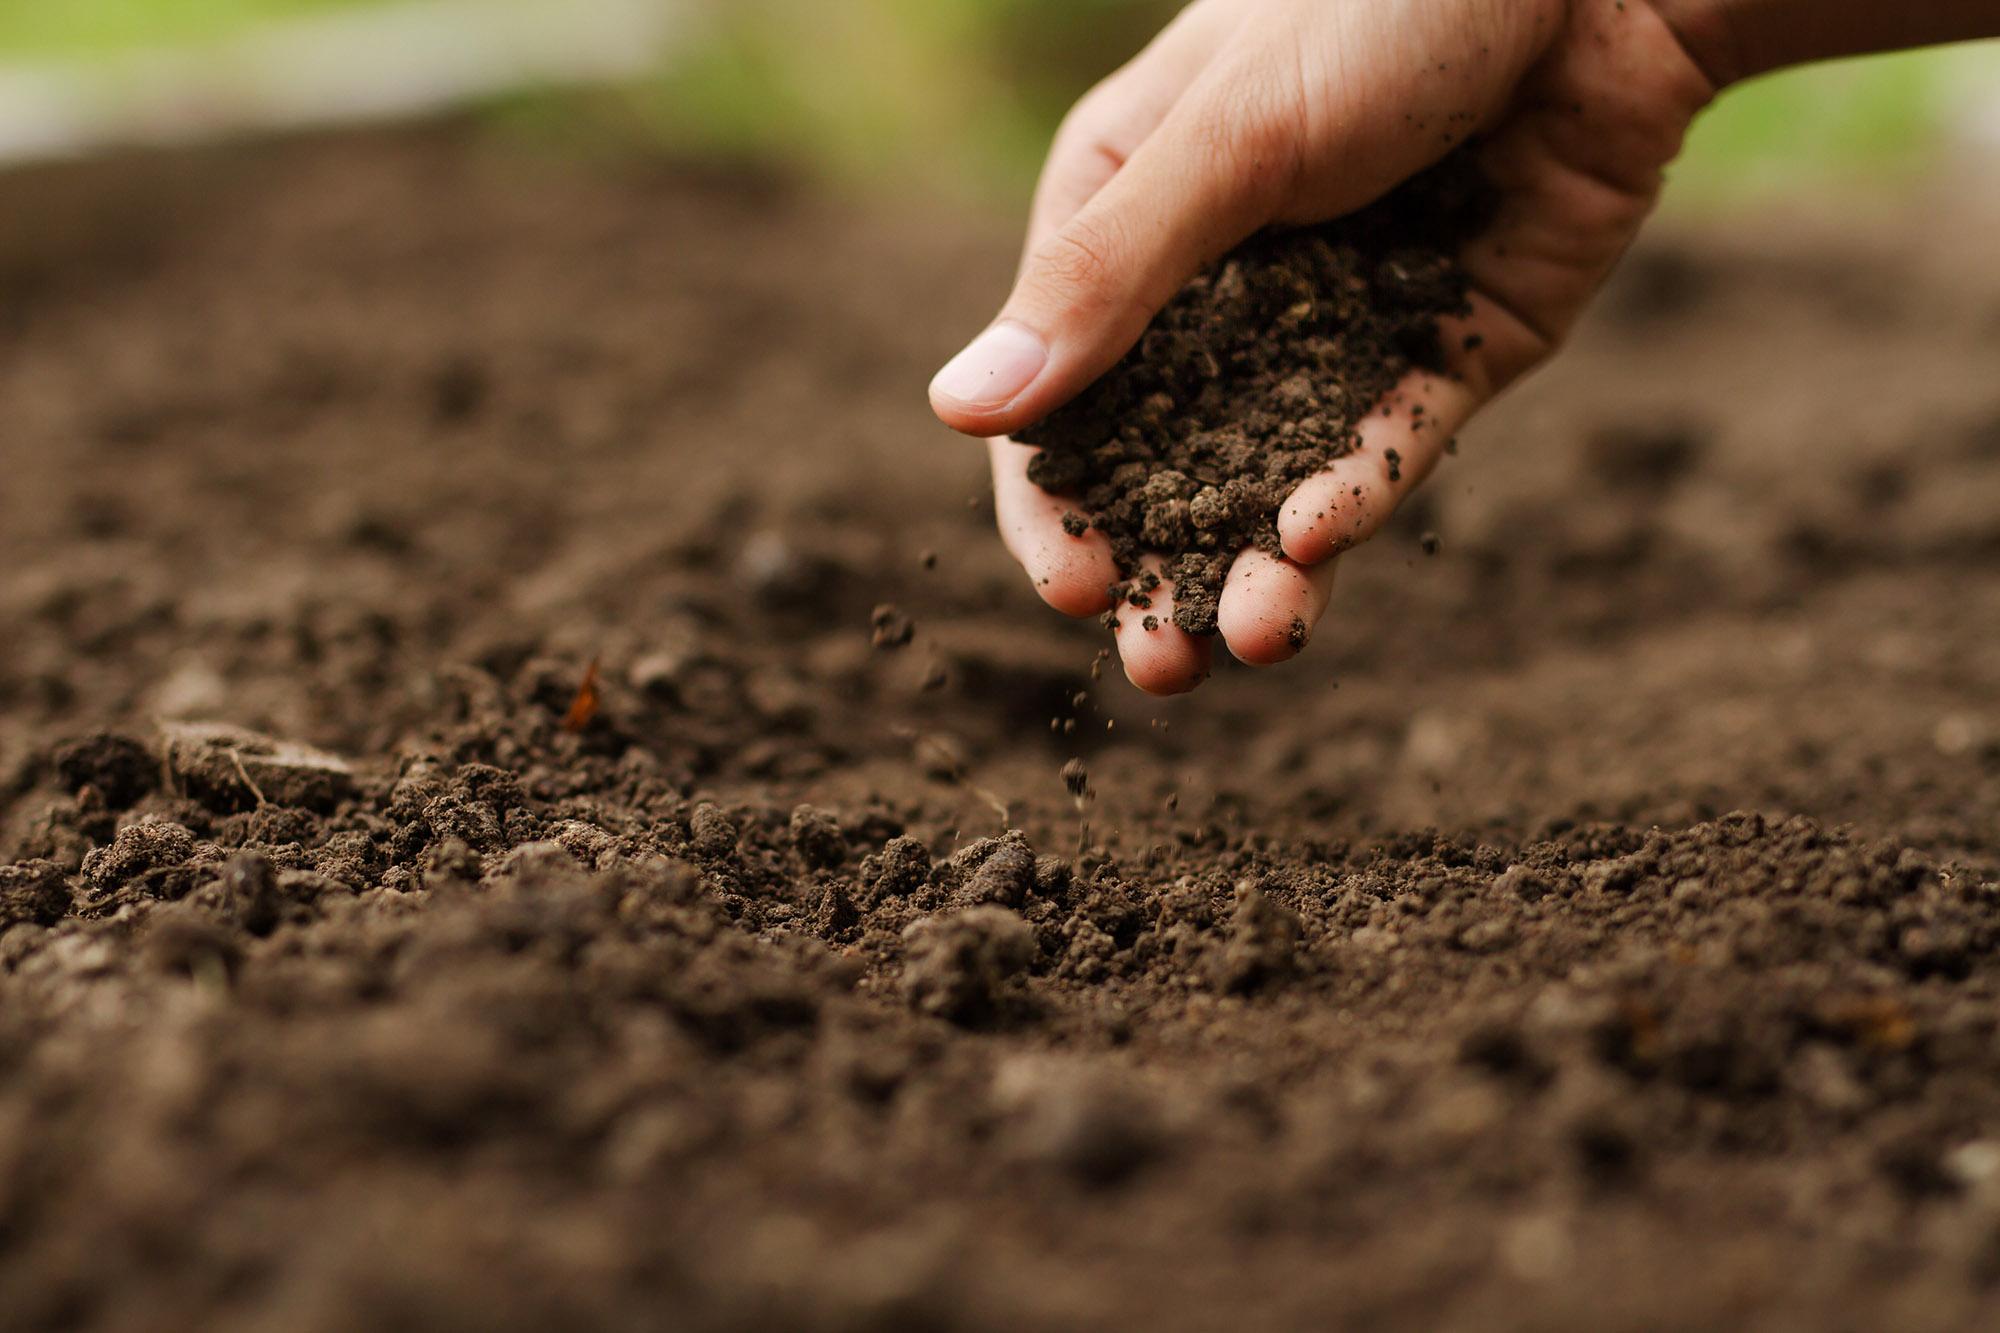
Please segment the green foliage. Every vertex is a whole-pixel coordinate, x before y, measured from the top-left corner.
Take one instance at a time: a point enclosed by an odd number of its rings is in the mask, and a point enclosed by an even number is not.
[[[354,6],[380,0],[0,0],[0,56],[10,60],[91,55],[164,44],[210,39],[260,19]]]
[[[1983,73],[1990,86],[1998,54],[1991,47],[1909,53],[1824,64],[1765,78],[1729,92],[1697,122],[1673,174],[1672,201],[1697,205],[1807,186],[1881,183],[1913,177],[1931,164],[1958,91]]]
[[[1078,95],[1136,51],[1178,7],[1177,0],[693,0],[702,20],[697,39],[669,69],[624,91],[623,139],[635,120],[643,138],[684,149],[781,155],[842,177],[914,176],[932,188],[1008,197],[1025,192],[1061,113]],[[2000,48],[1974,48],[1845,62],[1766,79],[1730,93],[1698,123],[1674,175],[1671,202],[1694,205],[1845,179],[1881,182],[1921,169],[1956,89],[2000,75]],[[0,61],[83,57],[152,45],[211,39],[257,20],[393,0],[0,0]],[[507,99],[497,119],[506,126],[560,130],[554,138],[576,143],[605,122],[603,98],[531,95]],[[579,21],[587,21],[590,0],[576,0]]]
[[[942,186],[961,188],[1018,188],[1030,181],[1054,125],[1076,95],[1139,48],[1173,6],[1154,0],[858,0],[838,4],[792,0],[739,0],[714,17],[695,53],[640,92],[650,119],[672,141],[775,152],[806,159],[836,173],[919,173]]]

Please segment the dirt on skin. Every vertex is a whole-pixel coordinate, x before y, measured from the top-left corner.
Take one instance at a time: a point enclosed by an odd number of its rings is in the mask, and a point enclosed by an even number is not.
[[[2000,1311],[2000,458],[2000,291],[1987,218],[1942,196],[1874,229],[1835,209],[1761,228],[1656,235],[1558,365],[1491,413],[1391,531],[1344,561],[1330,632],[1285,670],[1230,670],[1170,705],[1093,674],[1102,631],[1050,616],[994,539],[977,456],[926,420],[920,386],[1005,276],[1008,228],[940,211],[844,206],[747,171],[552,158],[443,131],[124,161],[0,180],[0,1070],[0,1305],[14,1329],[684,1328],[1969,1329]]]
[[[1468,153],[1460,151],[1348,219],[1301,231],[1259,234],[1200,275],[1165,307],[1127,357],[1070,403],[1017,437],[1044,450],[1029,462],[1029,478],[1052,493],[1074,497],[1081,509],[1063,520],[1074,536],[1094,527],[1106,534],[1123,582],[1113,610],[1150,608],[1162,575],[1141,567],[1144,555],[1157,554],[1175,589],[1174,623],[1192,635],[1213,635],[1223,582],[1235,553],[1251,545],[1280,555],[1276,516],[1297,485],[1355,447],[1355,426],[1411,368],[1444,369],[1437,321],[1467,311],[1467,284],[1455,256],[1490,216],[1492,202]]]

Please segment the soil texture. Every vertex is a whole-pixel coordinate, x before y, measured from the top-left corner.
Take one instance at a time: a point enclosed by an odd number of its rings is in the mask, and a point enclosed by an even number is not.
[[[1122,577],[1116,605],[1147,609],[1161,576],[1141,566],[1143,555],[1157,554],[1176,589],[1175,623],[1193,635],[1215,634],[1217,604],[1230,562],[1246,546],[1282,555],[1275,520],[1294,487],[1354,447],[1356,425],[1411,368],[1444,369],[1437,321],[1466,311],[1466,281],[1455,257],[1490,215],[1491,198],[1463,150],[1353,216],[1316,228],[1259,234],[1198,276],[1160,312],[1128,356],[1073,401],[1018,437],[1044,449],[1029,462],[1030,479],[1052,493],[1075,497],[1081,509],[1064,520],[1076,535],[1093,526],[1106,534]]]
[[[929,421],[920,387],[1006,275],[1008,227],[936,209],[839,203],[757,171],[556,155],[446,129],[123,160],[0,179],[0,1305],[10,1329],[1568,1329],[1992,1328],[2000,1297],[2000,300],[1989,220],[1942,196],[1878,226],[1839,209],[1732,232],[1665,229],[1642,249],[1561,362],[1490,413],[1390,531],[1343,560],[1340,600],[1304,658],[1270,674],[1227,666],[1195,697],[1157,703],[1099,670],[1102,630],[1049,614],[995,540],[979,455]]]

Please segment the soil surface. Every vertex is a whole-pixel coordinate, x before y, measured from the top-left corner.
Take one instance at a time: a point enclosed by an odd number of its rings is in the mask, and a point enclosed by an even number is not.
[[[1446,315],[1467,313],[1466,280],[1454,257],[1490,214],[1490,201],[1469,155],[1448,158],[1370,207],[1333,225],[1255,236],[1191,282],[1157,317],[1127,357],[1073,401],[1017,438],[1044,448],[1029,463],[1029,478],[1050,492],[1075,497],[1082,510],[1064,519],[1075,535],[1093,526],[1105,533],[1122,577],[1111,618],[1124,606],[1147,609],[1161,576],[1140,566],[1145,553],[1158,554],[1175,589],[1174,623],[1190,634],[1214,635],[1218,600],[1234,554],[1252,545],[1281,556],[1276,519],[1296,486],[1354,448],[1356,425],[1411,368],[1444,369],[1437,322]]]
[[[746,172],[564,159],[442,132],[125,161],[0,180],[0,1305],[14,1329],[680,1328],[1941,1329],[1992,1327],[2000,1298],[2000,295],[1989,222],[1929,198],[1877,226],[1837,212],[1651,241],[1559,364],[1488,415],[1398,525],[1344,564],[1332,629],[1284,670],[1223,670],[1196,696],[1162,705],[1095,671],[1102,631],[1053,618],[998,547],[975,451],[928,422],[921,385],[1006,277],[1012,226],[917,208],[861,208]]]

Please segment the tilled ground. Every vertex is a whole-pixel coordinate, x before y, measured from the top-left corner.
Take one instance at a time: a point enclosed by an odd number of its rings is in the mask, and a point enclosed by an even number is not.
[[[1001,287],[1009,229],[923,209],[843,206],[743,172],[561,162],[445,134],[323,141],[13,176],[0,195],[0,1306],[17,1328],[1329,1328],[1991,1327],[2000,1297],[2000,288],[1987,219],[1927,198],[1901,223],[1809,220],[1655,239],[1563,363],[1493,413],[1395,531],[1346,559],[1337,609],[1303,660],[1271,674],[1232,670],[1169,707],[1092,673],[1098,633],[1043,611],[991,536],[975,453],[926,421],[922,379]]]

